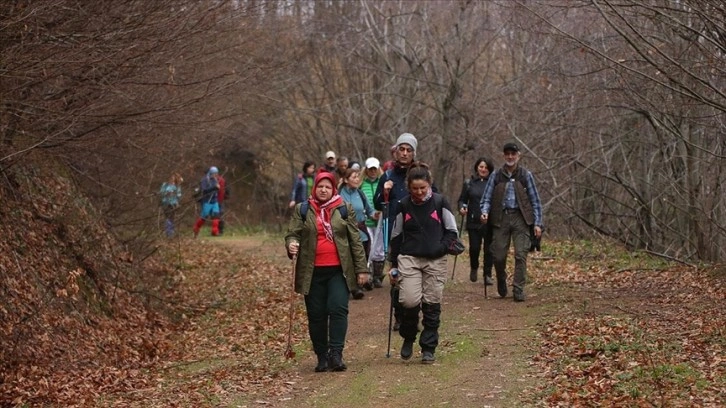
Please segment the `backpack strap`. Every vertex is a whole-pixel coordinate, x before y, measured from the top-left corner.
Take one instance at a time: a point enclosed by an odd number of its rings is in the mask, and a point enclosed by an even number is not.
[[[300,211],[302,220],[304,224],[306,221],[306,216],[309,209],[309,202],[306,200],[301,203]],[[343,220],[347,220],[348,214],[348,212],[347,205],[344,204],[335,208],[340,212],[341,217]]]

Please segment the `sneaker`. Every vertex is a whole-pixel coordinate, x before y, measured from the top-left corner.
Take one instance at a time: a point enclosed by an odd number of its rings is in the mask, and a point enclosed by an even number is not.
[[[352,293],[353,299],[358,300],[362,299],[364,297],[364,293],[361,289],[357,288],[355,289],[354,289]]]
[[[498,293],[500,297],[504,298],[507,296],[508,292],[506,281],[505,278],[501,280],[497,279],[497,287]]]
[[[492,286],[494,282],[491,276],[486,276],[484,277],[485,281],[485,285],[488,286]]]
[[[421,360],[423,364],[433,364],[435,361],[435,357],[433,352],[428,350],[422,352],[422,360]]]
[[[339,372],[344,371],[348,368],[342,360],[342,350],[330,350],[328,357],[328,366],[331,371]]]
[[[524,302],[525,300],[525,295],[522,289],[518,289],[516,287],[513,291],[513,298],[515,302]]]
[[[470,274],[470,281],[472,282],[476,282],[477,280],[477,269],[471,269]]]
[[[409,360],[411,357],[413,353],[413,343],[415,343],[411,340],[404,340],[404,342],[401,348],[400,353],[402,359],[405,360]]]

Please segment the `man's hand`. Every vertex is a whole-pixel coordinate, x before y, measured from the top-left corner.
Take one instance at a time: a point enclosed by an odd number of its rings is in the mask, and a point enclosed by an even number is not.
[[[542,228],[539,226],[535,226],[534,229],[534,234],[536,238],[540,238],[542,234]]]
[[[467,215],[468,213],[468,209],[465,207],[463,207],[459,209],[459,213],[462,215]]]
[[[296,203],[294,200],[291,200],[288,205],[289,208],[291,209],[295,207]]]
[[[480,218],[481,222],[485,224],[488,222],[488,214],[484,213],[483,212]]]
[[[392,180],[387,180],[384,184],[383,188],[386,190],[390,191],[393,187],[394,184]]]

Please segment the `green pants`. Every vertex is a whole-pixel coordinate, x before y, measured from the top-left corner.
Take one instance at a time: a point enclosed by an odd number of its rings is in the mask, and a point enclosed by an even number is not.
[[[309,292],[305,297],[310,338],[316,355],[323,354],[331,350],[343,350],[348,326],[348,308],[349,294],[342,268],[338,267],[315,267]]]
[[[527,272],[527,256],[531,244],[529,227],[520,212],[508,214],[504,213],[500,225],[493,228],[492,253],[497,279],[506,279],[506,262],[511,240],[514,244],[514,255],[515,259],[513,287],[520,290],[524,290]]]

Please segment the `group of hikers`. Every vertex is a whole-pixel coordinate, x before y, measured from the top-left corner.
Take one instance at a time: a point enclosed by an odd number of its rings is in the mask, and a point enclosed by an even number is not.
[[[436,191],[429,166],[415,158],[419,143],[412,133],[402,133],[391,148],[392,159],[383,165],[374,156],[365,160],[364,167],[330,151],[325,154],[325,163],[317,169],[314,162],[306,162],[296,180],[289,204],[293,211],[285,239],[285,248],[294,265],[294,291],[304,296],[311,342],[318,361],[314,371],[344,371],[343,351],[348,327],[349,298],[362,299],[365,291],[381,287],[386,273],[391,285],[391,322],[395,316],[395,324],[389,324],[389,352],[391,330],[397,331],[403,340],[399,355],[404,360],[410,360],[417,335],[423,364],[433,364],[438,343],[442,296],[447,274],[447,255],[458,255],[465,250],[459,236],[455,213],[446,197]],[[525,301],[526,263],[531,246],[541,237],[543,226],[541,201],[531,172],[519,165],[521,154],[518,144],[509,142],[503,146],[504,166],[495,170],[491,158],[483,157],[476,160],[473,175],[465,182],[458,200],[458,213],[465,217],[469,235],[470,281],[478,281],[480,253],[484,254],[482,275],[485,285],[493,285],[492,267],[495,271],[498,294],[504,299],[508,294],[506,262],[510,244],[514,243],[513,301]],[[389,271],[384,271],[385,260],[390,263]]]
[[[223,215],[225,199],[229,196],[229,189],[224,178],[219,172],[217,167],[211,165],[205,172],[194,192],[194,196],[201,209],[199,217],[195,221],[193,228],[194,237],[197,237],[206,220],[211,220],[211,236],[218,236],[223,234],[225,225]],[[181,184],[184,180],[179,173],[173,173],[167,181],[162,184],[159,193],[161,200],[161,206],[164,216],[164,228],[166,236],[170,238],[175,235],[175,217],[180,204],[182,193]]]

